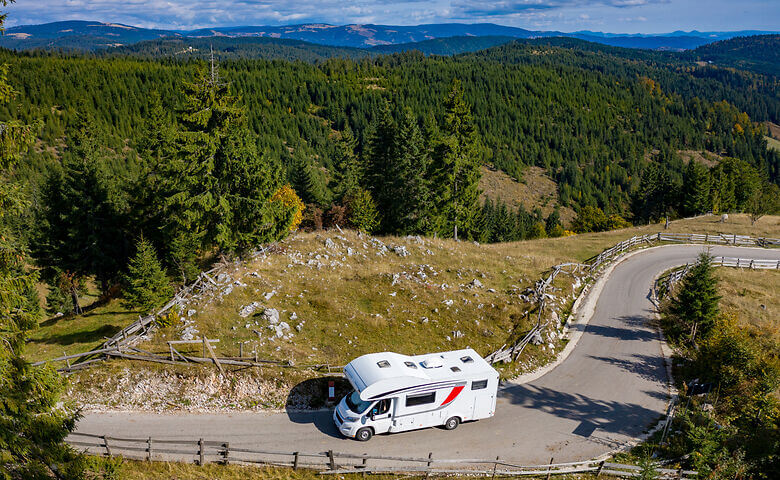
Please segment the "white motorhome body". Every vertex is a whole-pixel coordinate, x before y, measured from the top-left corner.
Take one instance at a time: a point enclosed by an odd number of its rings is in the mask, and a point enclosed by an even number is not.
[[[351,361],[344,369],[344,373],[354,389],[352,393],[343,398],[334,411],[333,419],[342,435],[364,441],[370,439],[372,435],[387,432],[398,432],[434,426],[443,426],[448,429],[453,429],[463,422],[494,416],[499,375],[473,348],[454,351],[413,356],[408,356],[390,352],[368,354]]]

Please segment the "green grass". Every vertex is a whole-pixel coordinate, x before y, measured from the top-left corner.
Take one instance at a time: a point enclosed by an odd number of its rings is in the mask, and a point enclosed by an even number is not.
[[[765,138],[767,142],[767,146],[769,149],[773,149],[779,151],[780,151],[780,141],[776,139],[771,137],[766,136],[763,138]]]
[[[106,337],[110,337],[137,318],[138,312],[129,311],[122,306],[120,301],[114,299],[107,304],[93,308],[81,316],[67,316],[50,318],[40,323],[38,329],[33,332],[26,346],[25,353],[26,357],[32,361],[57,357],[67,354],[78,353],[98,348],[102,344]]]

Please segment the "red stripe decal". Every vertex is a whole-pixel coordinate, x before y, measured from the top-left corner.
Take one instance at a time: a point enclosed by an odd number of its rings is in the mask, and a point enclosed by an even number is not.
[[[464,386],[457,386],[452,389],[452,390],[448,396],[440,406],[443,406],[455,400],[455,399],[460,393],[464,388]]]

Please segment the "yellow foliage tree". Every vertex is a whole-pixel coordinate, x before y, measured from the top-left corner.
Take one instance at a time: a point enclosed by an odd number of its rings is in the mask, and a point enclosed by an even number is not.
[[[293,220],[290,226],[290,231],[296,231],[301,222],[303,217],[303,212],[305,207],[302,201],[291,186],[288,184],[278,189],[273,196],[271,201],[280,201],[286,208],[294,209]]]

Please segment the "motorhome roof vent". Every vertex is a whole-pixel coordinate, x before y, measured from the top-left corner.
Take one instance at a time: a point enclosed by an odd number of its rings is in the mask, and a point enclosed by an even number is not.
[[[408,367],[414,369],[418,368],[416,367],[418,366],[414,363],[410,361],[405,361],[404,364]]]
[[[451,369],[454,372],[460,372],[461,370],[460,368],[456,366],[452,366]]]
[[[385,360],[381,360],[377,362],[378,367],[381,368],[389,368],[390,366],[390,365],[389,361]]]
[[[443,362],[441,358],[439,357],[430,357],[428,358],[422,362],[422,366],[425,368],[438,368],[443,366]]]
[[[459,359],[464,363],[473,363],[473,360],[471,356],[464,356]]]

